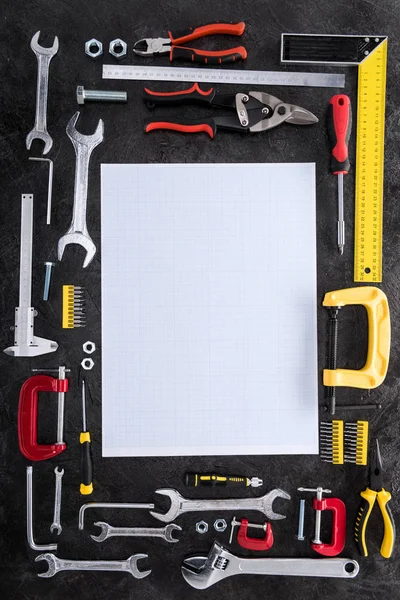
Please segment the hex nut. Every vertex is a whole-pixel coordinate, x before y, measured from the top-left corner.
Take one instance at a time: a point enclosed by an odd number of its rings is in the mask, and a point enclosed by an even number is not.
[[[116,39],[112,41],[111,41],[109,45],[109,53],[113,56],[118,59],[123,58],[127,53],[127,43],[120,39]]]
[[[200,521],[196,523],[196,532],[200,534],[202,534],[207,533],[208,529],[208,523],[204,521]]]
[[[93,362],[92,358],[84,358],[81,363],[82,368],[86,370],[90,370],[92,369],[94,365],[94,360]]]
[[[83,345],[83,351],[87,354],[92,354],[96,349],[95,343],[90,341],[86,341]]]
[[[226,520],[224,519],[217,519],[214,523],[214,529],[218,532],[222,532],[226,530],[227,526]]]
[[[103,46],[101,42],[94,38],[92,38],[92,39],[86,42],[85,45],[85,54],[92,58],[96,58],[103,54]]]

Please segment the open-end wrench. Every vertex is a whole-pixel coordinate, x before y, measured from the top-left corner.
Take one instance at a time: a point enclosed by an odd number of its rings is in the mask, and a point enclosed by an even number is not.
[[[244,558],[238,557],[227,550],[220,543],[214,542],[208,556],[196,556],[185,559],[182,564],[181,571],[184,578],[191,586],[197,589],[205,589],[222,580],[235,575],[242,574],[265,575],[298,576],[344,578],[355,578],[359,571],[359,565],[356,561],[345,558],[314,559],[306,558]]]
[[[105,561],[101,560],[95,561],[82,561],[57,558],[53,553],[47,553],[39,555],[35,558],[35,562],[45,559],[48,563],[48,571],[38,574],[39,577],[48,578],[53,577],[57,572],[64,571],[117,571],[129,573],[134,577],[138,579],[144,578],[150,574],[152,570],[140,571],[137,567],[138,560],[149,557],[147,554],[137,554],[130,556],[127,560],[118,561],[114,560],[110,561]]]
[[[210,500],[206,499],[185,499],[177,490],[164,488],[156,490],[157,494],[168,496],[171,501],[170,509],[164,514],[153,511],[149,511],[152,516],[164,522],[169,522],[173,521],[180,515],[185,512],[224,511],[254,510],[259,511],[266,515],[271,520],[284,519],[286,516],[273,512],[272,507],[273,501],[277,498],[290,500],[290,496],[282,490],[278,489],[273,490],[261,497],[249,498],[227,499],[214,499]]]
[[[97,542],[102,542],[111,537],[153,537],[162,538],[168,542],[175,543],[179,541],[179,539],[174,538],[172,534],[173,531],[182,531],[181,527],[175,524],[169,524],[164,527],[160,528],[132,527],[114,527],[104,522],[95,522],[94,525],[100,527],[102,530],[100,534],[96,536],[91,534],[92,539]]]
[[[48,90],[49,66],[52,58],[58,51],[59,45],[58,36],[54,38],[53,46],[49,48],[41,47],[38,42],[41,31],[39,31],[32,37],[31,44],[31,48],[37,57],[38,67],[36,102],[36,108],[35,123],[33,128],[28,134],[26,138],[26,148],[30,150],[33,139],[41,139],[45,143],[43,154],[47,154],[52,147],[53,141],[47,130],[47,108]]]
[[[93,135],[84,135],[78,132],[75,127],[80,114],[78,110],[70,120],[66,128],[66,132],[74,147],[76,155],[76,164],[74,194],[73,216],[71,224],[65,235],[61,237],[58,243],[58,260],[61,262],[65,248],[69,244],[80,244],[86,251],[86,256],[83,264],[83,268],[87,267],[93,259],[96,252],[96,247],[91,238],[88,232],[86,222],[87,193],[88,187],[88,171],[91,154],[95,147],[103,141],[104,125],[103,120],[100,119]]]
[[[61,504],[62,490],[62,478],[64,473],[64,469],[58,470],[57,466],[54,471],[56,477],[55,482],[55,494],[54,511],[53,522],[49,529],[52,534],[54,530],[57,530],[57,535],[60,535],[62,528],[60,521]]]

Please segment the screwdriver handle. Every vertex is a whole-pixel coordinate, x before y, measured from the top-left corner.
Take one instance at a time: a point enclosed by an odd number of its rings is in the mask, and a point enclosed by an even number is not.
[[[228,475],[226,476],[213,473],[203,474],[192,473],[186,472],[184,478],[184,482],[186,486],[195,487],[201,486],[214,487],[249,487],[247,486],[257,487],[262,484],[262,480],[255,478],[250,478],[243,476]]]
[[[340,174],[347,174],[350,168],[350,164],[348,156],[348,145],[351,133],[352,125],[352,114],[350,98],[347,95],[339,94],[332,97],[329,104],[328,123],[328,131],[332,147],[331,172],[336,175]]]
[[[83,495],[89,495],[93,492],[92,473],[91,439],[90,432],[86,431],[87,432],[81,432],[80,437],[80,443],[82,447],[81,452],[81,473],[82,481],[80,485],[80,493]]]

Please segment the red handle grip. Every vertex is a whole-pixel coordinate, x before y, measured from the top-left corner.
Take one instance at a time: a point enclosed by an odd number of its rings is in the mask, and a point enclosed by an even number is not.
[[[45,375],[37,375],[29,378],[22,386],[20,393],[18,412],[18,432],[19,444],[21,452],[27,459],[34,461],[46,460],[60,454],[66,447],[66,443],[42,444],[38,444],[37,437],[38,396],[39,392],[66,392],[68,389],[68,379],[58,379]]]
[[[332,145],[332,152],[331,171],[335,174],[342,173],[347,174],[350,167],[348,156],[348,143],[351,135],[352,119],[351,104],[350,99],[347,95],[339,94],[332,97],[330,101],[328,130]]]
[[[178,32],[175,34],[169,30],[168,34],[170,39],[173,44],[183,44],[204,37],[211,35],[218,35],[216,34],[228,35],[241,36],[245,29],[245,22],[240,22],[235,24],[231,23],[219,23],[209,24],[193,28],[189,28],[184,31]]]
[[[318,553],[325,556],[335,556],[341,553],[345,546],[346,534],[346,507],[342,500],[338,498],[323,498],[321,501],[314,497],[313,502],[313,509],[322,511],[327,510],[332,511],[332,539],[330,544],[316,544],[312,543],[312,548]]]
[[[145,88],[143,98],[149,108],[153,108],[155,106],[175,106],[183,103],[188,104],[194,103],[208,106],[211,105],[216,93],[213,87],[203,91],[196,82],[193,86],[187,89],[171,92],[158,92]]]
[[[246,59],[247,57],[247,52],[245,48],[241,46],[226,50],[220,51],[206,51],[180,46],[171,46],[170,55],[170,61],[177,60],[186,60],[190,62],[212,65],[224,64]]]
[[[166,121],[154,121],[147,124],[145,128],[146,132],[163,129],[176,131],[184,133],[192,133],[205,132],[212,138],[214,138],[216,131],[216,126],[214,120],[211,118],[206,118],[202,121],[200,121],[185,119],[180,120],[180,122]]]

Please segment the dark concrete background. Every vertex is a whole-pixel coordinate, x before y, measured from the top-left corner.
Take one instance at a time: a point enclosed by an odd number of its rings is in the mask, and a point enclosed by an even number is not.
[[[174,487],[191,497],[208,495],[206,490],[186,490],[181,482],[184,470],[219,470],[263,476],[268,490],[280,486],[294,498],[280,507],[287,519],[273,523],[275,543],[267,556],[316,556],[309,546],[314,520],[310,497],[307,503],[306,524],[307,542],[296,541],[298,501],[297,487],[322,485],[347,502],[348,528],[345,556],[358,558],[351,531],[359,502],[359,492],[366,487],[367,470],[361,467],[328,465],[311,456],[101,459],[100,198],[100,162],[277,162],[310,161],[317,163],[318,269],[318,306],[326,291],[353,286],[353,170],[345,180],[347,243],[344,258],[336,252],[336,180],[329,172],[329,151],[324,116],[330,97],[341,90],[349,94],[356,108],[356,69],[330,69],[346,74],[346,89],[272,88],[272,94],[310,109],[321,119],[318,125],[308,128],[285,126],[253,137],[220,131],[213,142],[204,134],[192,136],[165,132],[144,135],[143,122],[149,115],[141,100],[142,82],[101,81],[101,64],[113,62],[107,51],[109,41],[119,36],[129,44],[127,63],[140,64],[131,54],[132,43],[144,36],[165,36],[168,30],[220,20],[245,20],[247,29],[241,41],[248,50],[248,61],[235,68],[279,70],[280,32],[299,32],[389,35],[389,53],[385,155],[384,276],[382,287],[389,297],[392,321],[392,355],[385,384],[370,393],[341,388],[338,395],[341,402],[382,401],[381,412],[346,414],[345,419],[369,418],[372,436],[379,436],[386,474],[386,485],[393,493],[392,508],[396,519],[399,508],[398,426],[399,420],[399,243],[400,220],[398,208],[399,78],[399,14],[396,0],[379,2],[252,1],[215,2],[97,1],[92,2],[33,0],[29,3],[18,1],[3,3],[0,51],[0,113],[2,173],[0,270],[2,283],[0,349],[11,345],[14,308],[17,304],[21,192],[35,194],[33,304],[38,311],[35,334],[58,341],[59,352],[31,360],[0,355],[1,391],[0,484],[0,561],[3,573],[0,583],[3,599],[14,600],[89,598],[192,599],[309,598],[399,598],[398,550],[390,561],[379,556],[382,528],[378,508],[370,519],[368,538],[370,557],[360,560],[360,575],[354,580],[326,580],[315,578],[248,577],[230,579],[204,592],[192,590],[181,577],[180,565],[184,557],[195,552],[207,553],[215,536],[211,532],[201,537],[194,532],[194,524],[202,515],[183,515],[178,522],[183,526],[182,542],[172,545],[159,540],[129,539],[96,544],[88,537],[97,518],[115,525],[160,525],[144,512],[122,511],[89,511],[84,532],[77,531],[78,508],[87,500],[124,502],[151,501],[156,487]],[[34,367],[54,367],[62,364],[71,368],[71,391],[67,394],[65,438],[69,448],[56,460],[34,464],[34,535],[37,543],[49,543],[54,537],[48,532],[53,517],[54,466],[64,467],[62,515],[63,532],[59,538],[59,556],[80,559],[124,559],[137,552],[148,552],[152,574],[141,582],[120,573],[64,573],[46,581],[37,577],[44,565],[34,563],[36,554],[27,546],[25,524],[25,460],[19,451],[17,437],[17,412],[19,389]],[[50,302],[42,302],[44,261],[56,258],[56,242],[69,226],[72,210],[75,155],[64,126],[76,110],[75,85],[128,90],[128,106],[84,105],[78,127],[84,133],[92,133],[100,116],[105,122],[105,140],[94,152],[91,166],[87,226],[99,250],[88,270],[82,270],[83,250],[69,247],[62,262],[55,267]],[[36,60],[29,46],[33,33],[42,30],[41,42],[50,44],[58,34],[61,48],[51,64],[48,127],[55,144],[49,156],[55,162],[52,227],[45,226],[47,166],[29,162],[24,140],[35,119]],[[86,375],[89,390],[88,423],[92,432],[95,472],[93,497],[85,498],[79,495],[80,367],[83,341],[96,341],[95,368]],[[342,311],[339,336],[339,365],[360,367],[364,360],[367,341],[363,311],[350,308]],[[87,287],[88,321],[86,329],[61,330],[61,286],[67,282]],[[54,441],[56,432],[55,395],[40,399],[40,441]],[[326,365],[327,316],[321,307],[318,312],[320,369]],[[84,42],[92,37],[102,40],[106,51],[97,63],[84,55]],[[221,48],[236,44],[236,39],[211,38],[198,42],[198,47]],[[142,64],[168,64],[168,58],[142,59]],[[323,514],[323,537],[329,539],[330,519]],[[191,116],[203,109],[179,108]],[[210,490],[209,495],[222,498],[227,492]],[[40,142],[29,155],[41,156]],[[243,427],[252,427],[243,409]],[[254,512],[249,518],[262,522],[262,516]],[[354,164],[355,143],[353,137],[350,149]],[[228,532],[217,538],[227,544]]]

